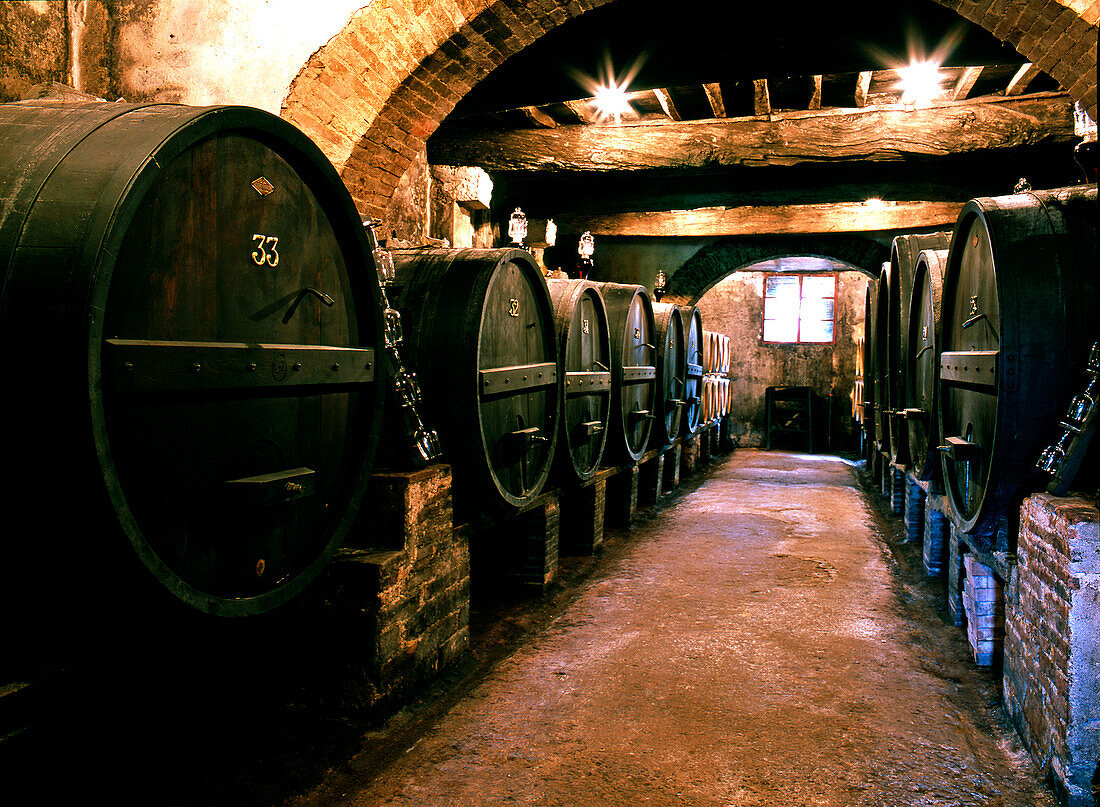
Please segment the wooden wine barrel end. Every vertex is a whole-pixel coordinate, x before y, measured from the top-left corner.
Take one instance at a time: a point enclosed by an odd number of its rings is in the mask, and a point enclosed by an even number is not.
[[[864,339],[862,348],[863,382],[863,396],[862,425],[865,447],[871,446],[875,436],[875,419],[876,415],[874,394],[875,388],[874,374],[875,370],[875,318],[877,294],[876,288],[877,280],[871,280],[866,287],[864,315]]]
[[[657,349],[657,416],[654,434],[666,445],[670,444],[679,436],[686,400],[686,388],[687,370],[685,330],[680,308],[674,304],[654,303],[655,332]]]
[[[685,330],[685,340],[686,376],[684,396],[685,401],[682,420],[682,435],[689,436],[696,433],[700,427],[701,417],[703,366],[703,332],[701,311],[695,306],[685,306],[680,308]]]
[[[992,541],[1000,520],[1018,505],[1020,497],[1037,481],[1034,466],[1046,442],[1050,440],[1079,379],[1093,338],[1098,301],[1096,185],[970,200],[960,213],[951,243],[943,283],[939,396],[938,410],[944,485],[956,528],[979,543]]]
[[[612,360],[612,405],[611,429],[605,459],[612,464],[637,461],[644,452],[651,433],[655,416],[657,382],[655,330],[652,304],[646,289],[639,285],[608,283],[597,283],[607,311],[611,338]]]
[[[562,394],[559,441],[555,462],[562,479],[568,482],[589,480],[599,469],[607,441],[611,400],[611,347],[606,310],[598,288],[588,280],[547,280],[559,336],[560,386]]]
[[[460,517],[494,516],[511,514],[539,495],[549,475],[557,439],[560,407],[558,337],[551,300],[539,267],[527,251],[516,249],[420,249],[393,251],[396,280],[392,300],[402,315],[409,367],[416,372],[423,392],[425,418],[429,426],[437,427],[445,455],[454,472],[455,508]]]
[[[877,451],[884,452],[889,450],[889,427],[888,423],[889,403],[889,370],[887,336],[889,293],[889,262],[883,264],[877,283],[874,310],[874,344],[872,352],[873,358],[873,390],[872,397],[875,409],[874,430],[874,446]]]
[[[908,437],[910,462],[914,475],[920,480],[929,480],[938,477],[940,468],[936,409],[939,363],[943,275],[946,266],[948,249],[923,249],[917,258],[907,324],[908,334],[908,353],[905,365],[906,397],[902,411]]]
[[[36,334],[17,371],[34,396],[5,396],[4,416],[22,432],[9,447],[6,491],[48,525],[48,588],[57,589],[56,571],[64,565],[114,601],[161,588],[202,613],[237,616],[264,613],[292,599],[320,572],[350,528],[366,485],[380,428],[383,382],[376,362],[382,331],[377,283],[363,273],[368,249],[358,213],[329,160],[302,132],[276,116],[251,108],[37,102],[0,105],[0,138],[6,145],[0,165],[0,263],[4,288],[0,331],[9,345]],[[37,485],[64,474],[67,501],[58,513],[56,484]]]
[[[893,238],[889,265],[888,306],[886,333],[888,382],[887,387],[889,415],[886,422],[891,460],[900,465],[909,464],[908,431],[903,413],[906,396],[906,368],[908,353],[908,320],[917,256],[924,249],[948,249],[951,234],[947,231],[934,233],[901,235]]]

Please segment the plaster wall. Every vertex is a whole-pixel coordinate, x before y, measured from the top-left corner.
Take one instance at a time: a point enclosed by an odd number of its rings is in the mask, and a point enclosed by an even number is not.
[[[849,269],[838,273],[836,340],[834,345],[791,344],[765,344],[762,340],[764,271],[736,271],[710,289],[699,301],[705,328],[725,334],[731,338],[731,437],[737,446],[763,446],[765,435],[765,389],[770,386],[810,386],[816,394],[820,412],[818,434],[823,436],[831,399],[831,415],[828,420],[832,443],[817,442],[828,450],[839,451],[851,448],[854,437],[851,414],[855,367],[855,339],[863,335],[863,309],[868,278],[860,272]]]

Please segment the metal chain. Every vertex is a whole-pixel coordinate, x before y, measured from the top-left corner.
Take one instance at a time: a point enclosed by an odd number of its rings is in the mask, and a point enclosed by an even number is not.
[[[397,403],[402,429],[413,459],[420,464],[426,464],[440,458],[442,454],[438,433],[426,426],[418,410],[418,404],[423,400],[415,372],[405,366],[400,355],[399,348],[403,343],[403,330],[400,312],[390,306],[385,289],[395,281],[395,269],[391,253],[380,246],[375,230],[376,222],[368,219],[362,223],[365,229],[377,278],[383,310],[385,353],[388,361],[394,396]]]

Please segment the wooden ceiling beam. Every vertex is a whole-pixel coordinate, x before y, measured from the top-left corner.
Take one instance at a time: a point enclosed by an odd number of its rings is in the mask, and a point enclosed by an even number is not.
[[[854,103],[857,108],[862,108],[867,105],[871,81],[873,76],[873,71],[863,71],[858,74],[856,84],[854,95]]]
[[[1022,65],[1009,82],[1005,91],[1005,96],[1010,97],[1022,95],[1026,90],[1027,86],[1038,76],[1041,71],[1039,67],[1032,63],[1026,63]]]
[[[880,203],[875,205],[860,202],[731,207],[715,207],[683,210],[575,216],[569,214],[554,216],[559,230],[566,232],[590,231],[593,235],[645,237],[714,237],[774,234],[804,234],[887,231],[914,228],[948,226],[955,224],[964,202],[905,201]]]
[[[579,123],[588,124],[592,124],[597,122],[597,117],[594,113],[590,101],[586,99],[563,101],[564,104],[577,119]]]
[[[726,118],[727,114],[721,88],[719,83],[710,83],[702,85],[713,114],[715,118]]]
[[[537,127],[546,128],[555,128],[559,125],[556,120],[548,114],[536,106],[521,107],[522,114],[532,123]]]
[[[486,129],[441,129],[428,141],[429,161],[435,164],[479,166],[491,171],[526,171],[549,170],[593,171],[636,170],[689,167],[791,165],[842,160],[902,160],[916,156],[938,156],[1057,142],[1071,142],[1074,138],[1072,99],[1065,93],[1037,93],[1017,98],[986,97],[958,102],[944,102],[910,111],[877,108],[773,113],[770,120],[751,117],[685,122],[645,121],[617,126],[560,126],[555,129],[494,130]]]
[[[757,116],[767,116],[771,114],[772,110],[767,79],[763,78],[755,79],[753,83],[754,87],[754,114]]]
[[[681,121],[682,119],[668,90],[661,88],[654,88],[653,92],[658,102],[665,114],[673,121]]]
[[[812,75],[810,78],[811,94],[807,109],[820,111],[821,107],[823,75]]]
[[[964,69],[960,75],[955,85],[949,94],[950,100],[955,101],[962,100],[966,98],[983,71],[983,66],[972,66]]]

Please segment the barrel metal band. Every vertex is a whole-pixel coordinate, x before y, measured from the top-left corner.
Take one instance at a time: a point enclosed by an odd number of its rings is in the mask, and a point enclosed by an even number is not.
[[[583,395],[610,391],[611,385],[611,377],[610,372],[566,372],[566,395]]]
[[[996,388],[996,363],[999,351],[948,351],[941,354],[940,376],[942,380],[971,386]]]
[[[557,384],[557,373],[556,364],[552,362],[487,369],[479,371],[480,389],[482,397],[490,395],[511,394],[520,391],[536,389]]]
[[[631,384],[640,383],[656,379],[656,368],[653,366],[624,366],[622,369],[622,384]]]
[[[182,390],[261,389],[305,385],[349,384],[369,383],[374,380],[375,351],[371,348],[274,344],[108,339],[105,343],[105,371],[114,377],[115,390],[132,392],[156,392]]]

